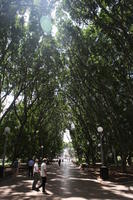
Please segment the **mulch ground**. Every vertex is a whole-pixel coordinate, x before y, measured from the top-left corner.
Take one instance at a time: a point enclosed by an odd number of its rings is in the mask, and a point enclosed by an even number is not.
[[[108,180],[112,182],[116,182],[120,183],[124,182],[133,181],[133,166],[131,167],[127,167],[127,172],[125,173],[123,173],[120,167],[109,167],[109,176]],[[85,169],[81,169],[89,173],[90,178],[95,178],[99,179],[100,177],[100,166],[89,166],[89,168],[87,169],[83,168]]]
[[[120,167],[114,168],[110,168],[110,173],[109,174],[110,178],[109,179],[114,182],[124,182],[133,181],[133,166],[131,167],[127,167],[127,172],[125,173],[123,173]]]

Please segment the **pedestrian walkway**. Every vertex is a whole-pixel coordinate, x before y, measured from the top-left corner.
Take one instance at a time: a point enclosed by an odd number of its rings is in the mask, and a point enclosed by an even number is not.
[[[68,162],[69,163],[62,163],[60,167],[56,164],[49,165],[47,166],[48,170],[48,180],[46,185],[46,189],[49,195],[42,194],[41,190],[39,192],[31,190],[32,184],[32,180],[27,177],[27,176],[23,174],[19,174],[16,178],[9,178],[0,182],[0,200],[37,200],[113,200],[111,199],[118,200],[125,200],[129,199],[129,200],[133,199],[133,182],[126,183],[122,185],[120,185],[106,181],[100,181],[95,179],[91,177],[88,173],[81,170],[79,168]]]

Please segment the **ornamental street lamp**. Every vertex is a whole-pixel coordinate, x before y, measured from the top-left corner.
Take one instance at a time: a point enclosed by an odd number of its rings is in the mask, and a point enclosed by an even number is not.
[[[42,144],[41,147],[42,159],[43,159],[44,147]]]
[[[103,127],[99,126],[97,129],[98,133],[100,133],[100,140],[101,154],[101,160],[102,166],[100,168],[100,177],[105,180],[108,179],[108,169],[105,165],[104,154],[104,149],[103,144],[104,146],[103,140],[104,142],[103,137],[104,137],[103,132]]]
[[[9,127],[5,127],[3,135],[5,136],[4,148],[3,151],[2,164],[2,175],[1,173],[2,177],[5,175],[4,172],[5,158],[6,152],[7,143],[8,135],[10,132],[10,128]]]
[[[102,165],[106,164],[104,162],[104,155],[103,142],[103,127],[99,126],[97,129],[98,133],[100,133],[100,140],[101,154],[101,161]]]

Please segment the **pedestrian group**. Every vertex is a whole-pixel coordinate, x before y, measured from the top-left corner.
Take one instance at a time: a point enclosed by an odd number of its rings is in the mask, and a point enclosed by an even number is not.
[[[48,160],[45,158],[43,158],[41,164],[40,169],[39,166],[39,161],[36,157],[35,162],[34,159],[30,158],[28,162],[28,176],[31,178],[33,178],[32,189],[32,190],[39,191],[40,191],[40,188],[42,188],[42,193],[47,194],[49,194],[46,191],[45,187],[47,179],[47,168],[46,164]],[[13,164],[14,173],[15,177],[18,175],[18,172],[20,164],[20,160],[16,159]],[[59,159],[58,162],[59,168],[61,164],[61,159]],[[40,185],[39,183],[40,181]]]
[[[48,194],[45,189],[45,186],[47,178],[47,169],[46,165],[47,159],[45,158],[44,157],[41,164],[41,168],[39,170],[39,166],[38,164],[39,160],[37,159],[35,159],[35,162],[33,166],[33,179],[32,190],[41,191],[38,189],[42,188],[42,192],[45,194]],[[40,180],[40,176],[41,178],[41,182],[39,186],[37,186],[37,185]]]

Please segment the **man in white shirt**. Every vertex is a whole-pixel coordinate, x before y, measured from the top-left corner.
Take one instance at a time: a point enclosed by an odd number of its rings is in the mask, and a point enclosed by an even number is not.
[[[41,175],[42,181],[41,185],[36,189],[38,189],[42,187],[42,191],[44,194],[48,194],[45,190],[45,186],[47,178],[47,172],[46,163],[47,159],[45,158],[44,158],[41,165]]]
[[[37,183],[40,178],[40,174],[38,173],[40,173],[38,163],[38,159],[36,159],[35,162],[33,170],[34,178],[34,180],[32,186],[32,190],[37,190],[38,192],[38,189],[36,187]]]

